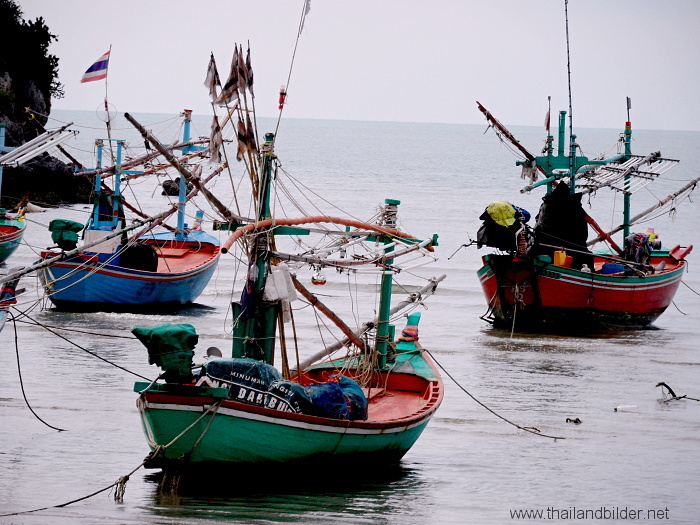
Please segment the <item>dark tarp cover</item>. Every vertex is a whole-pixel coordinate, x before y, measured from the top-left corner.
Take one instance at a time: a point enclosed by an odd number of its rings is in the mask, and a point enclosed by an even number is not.
[[[587,215],[581,204],[582,193],[571,194],[569,186],[563,182],[559,182],[552,192],[542,198],[543,202],[536,217],[535,237],[537,243],[535,248],[536,254],[544,254],[552,256],[554,251],[560,249],[569,249],[587,253],[568,252],[574,258],[570,267],[580,269],[583,264],[587,264],[589,268],[593,269],[593,256],[586,246],[588,231]],[[538,246],[542,244],[548,244],[558,247],[552,248]]]
[[[205,376],[216,386],[230,388],[229,398],[244,403],[272,409],[336,419],[365,420],[367,416],[367,400],[360,386],[351,378],[340,375],[332,376],[328,382],[306,386],[284,379],[276,368],[264,362],[248,358],[212,358],[202,367],[201,376]]]
[[[163,369],[165,373],[166,380],[172,381],[183,380],[191,376],[193,350],[198,341],[198,336],[193,326],[189,324],[173,324],[167,323],[148,327],[134,327],[131,332],[148,348],[149,358],[149,364],[155,364]]]
[[[283,399],[284,403],[288,403],[296,411],[301,413],[336,419],[357,420],[366,420],[368,400],[357,382],[351,378],[341,375],[330,376],[328,383],[314,384],[304,387],[296,383],[288,381],[276,381],[270,387],[269,392]]]
[[[275,381],[282,379],[281,375],[277,369],[264,362],[248,358],[215,358],[208,361],[202,368],[202,374],[218,382],[219,385],[228,387],[230,390],[229,397],[234,400],[263,407],[267,406],[268,390],[271,384]]]
[[[517,250],[517,235],[519,231],[526,229],[524,225],[530,219],[530,214],[525,210],[503,201],[492,202],[479,217],[483,222],[477,234],[477,248],[484,246],[488,246],[512,252]]]
[[[329,383],[311,384],[306,388],[308,393],[315,408],[316,415],[327,418],[349,420],[349,410],[347,401],[339,383]]]
[[[338,383],[346,399],[348,406],[350,420],[367,420],[367,414],[368,401],[361,387],[355,380],[343,375],[329,377],[331,381],[338,380]]]
[[[314,406],[306,389],[303,385],[295,382],[284,380],[273,381],[268,390],[269,397],[267,406],[274,409],[312,415],[316,413]]]

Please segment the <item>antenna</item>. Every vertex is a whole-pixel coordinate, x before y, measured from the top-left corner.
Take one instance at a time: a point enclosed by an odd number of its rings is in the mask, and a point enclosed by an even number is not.
[[[629,97],[626,98],[627,106],[627,122],[631,122],[630,118],[631,102],[631,98]]]
[[[574,171],[575,161],[575,144],[573,130],[572,98],[571,83],[570,47],[569,40],[568,7],[568,0],[565,0],[565,10],[566,32],[567,56],[568,91],[569,101],[569,122],[570,143],[569,166],[569,170],[571,185],[571,193],[575,193],[575,175]]]

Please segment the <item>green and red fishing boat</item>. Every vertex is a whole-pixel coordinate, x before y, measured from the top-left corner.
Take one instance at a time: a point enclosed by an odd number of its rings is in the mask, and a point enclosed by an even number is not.
[[[0,208],[0,264],[4,263],[18,247],[23,237],[26,224],[24,216],[24,210],[21,206],[16,215],[9,215],[4,208]],[[0,122],[0,193],[2,186],[2,178],[4,166],[8,166],[19,165],[17,159],[21,160],[22,154],[33,146],[29,143],[18,148],[5,146],[6,124]]]
[[[557,151],[550,131],[551,97],[545,119],[546,139],[541,156],[533,155],[478,101],[478,107],[503,143],[509,144],[522,158],[515,163],[523,167],[521,177],[530,183],[519,191],[526,194],[539,187],[547,187],[532,229],[528,224],[530,213],[504,200],[491,203],[480,217],[483,222],[477,236],[476,247],[489,246],[498,251],[483,257],[483,265],[477,272],[488,306],[488,312],[483,318],[497,326],[524,331],[588,331],[603,328],[641,328],[652,324],[671,304],[687,266],[686,258],[693,246],[664,247],[653,228],[632,231],[653,212],[672,211],[697,187],[700,177],[690,180],[684,187],[632,217],[631,196],[656,180],[680,161],[663,157],[659,151],[643,156],[632,154],[631,100],[627,97],[627,120],[624,131],[617,140],[618,154],[613,156],[601,155],[592,159],[582,154],[574,131],[572,113],[571,69],[568,61],[569,124],[568,155],[566,140],[566,111],[559,111]],[[605,188],[622,195],[622,223],[607,233],[584,209],[581,202],[585,194],[590,199]],[[569,55],[568,7],[565,1],[567,58]],[[601,241],[608,246],[595,252],[589,249]],[[616,242],[611,235],[623,231],[623,243]],[[596,233],[595,239],[588,240],[590,228]]]
[[[26,224],[24,217],[24,210],[20,209],[16,215],[8,215],[5,209],[0,209],[0,263],[5,262],[17,248],[22,240]]]
[[[148,465],[166,467],[184,457],[188,466],[226,463],[249,464],[282,464],[328,460],[351,463],[362,461],[395,463],[412,447],[439,406],[443,396],[441,377],[433,362],[418,342],[417,328],[421,313],[410,314],[398,338],[390,321],[390,305],[394,259],[401,255],[430,249],[435,240],[420,241],[395,229],[397,201],[387,201],[382,225],[325,216],[274,220],[269,216],[269,191],[274,153],[271,133],[264,147],[262,188],[265,193],[257,222],[238,229],[223,247],[227,252],[238,239],[250,243],[251,260],[241,299],[233,304],[234,325],[231,358],[212,357],[202,367],[191,372],[193,345],[199,339],[189,326],[171,325],[133,329],[149,350],[150,362],[162,365],[164,382],[137,383],[138,406],[147,440],[153,452]],[[354,333],[292,275],[284,264],[273,264],[283,260],[350,270],[366,264],[381,267],[379,317]],[[349,355],[315,364],[297,363],[296,370],[289,367],[282,318],[289,313],[294,290],[303,295],[307,303],[326,315],[342,329],[347,339],[340,345]],[[288,225],[317,224],[348,226],[335,232],[342,240],[329,251],[337,254],[363,238],[384,244],[383,254],[369,259],[354,258],[321,259],[317,256],[295,256],[274,251],[276,234],[310,235],[311,230]],[[274,369],[276,337],[281,345],[282,373]]]
[[[625,150],[615,157],[590,159],[577,153],[576,136],[570,133],[569,155],[565,154],[565,110],[559,114],[559,141],[556,154],[553,147],[554,137],[548,133],[543,155],[531,155],[490,112],[477,102],[490,125],[503,140],[511,142],[523,155],[523,176],[530,179],[530,184],[522,189],[523,193],[545,185],[547,191],[533,227],[528,226],[529,212],[501,200],[490,204],[480,217],[483,221],[476,245],[496,247],[498,252],[483,256],[483,265],[477,272],[489,309],[486,318],[495,325],[517,330],[540,330],[549,328],[584,331],[602,328],[640,328],[653,323],[671,303],[687,267],[686,258],[693,246],[663,247],[653,229],[635,233],[631,228],[651,213],[679,200],[694,189],[700,178],[695,179],[676,192],[635,216],[631,216],[631,195],[655,180],[679,161],[662,157],[659,151],[646,156],[633,155],[631,151],[632,128],[628,120],[621,140]],[[607,188],[623,193],[623,223],[607,233],[582,209],[581,196]],[[604,241],[609,247],[592,253],[588,247]],[[611,237],[619,231],[623,232],[624,243],[622,248]],[[589,226],[598,236],[588,241]],[[536,181],[539,173],[544,174],[544,180]]]
[[[137,404],[150,451],[145,466],[179,471],[225,465],[248,466],[284,466],[322,462],[353,466],[397,463],[419,438],[443,400],[443,383],[434,361],[417,339],[421,313],[400,310],[417,308],[444,277],[426,279],[428,283],[392,309],[392,285],[398,272],[436,260],[432,253],[438,237],[420,240],[397,229],[398,201],[387,199],[377,218],[366,222],[323,214],[290,218],[273,217],[272,202],[285,209],[281,199],[289,195],[282,178],[287,175],[275,153],[275,135],[269,132],[258,145],[253,132],[244,143],[239,132],[239,152],[247,159],[255,219],[230,227],[233,231],[221,250],[245,265],[231,308],[233,324],[230,355],[210,346],[203,365],[194,364],[194,349],[201,339],[192,325],[166,325],[135,327],[132,331],[148,349],[150,363],[159,365],[163,372],[152,382],[136,382]],[[321,298],[301,283],[305,271],[317,289],[328,283],[333,289]],[[350,327],[336,311],[356,318],[366,306],[370,321]],[[321,272],[329,267],[346,282],[335,288]],[[245,126],[246,115],[240,109],[240,126]],[[399,260],[411,259],[400,267]]]

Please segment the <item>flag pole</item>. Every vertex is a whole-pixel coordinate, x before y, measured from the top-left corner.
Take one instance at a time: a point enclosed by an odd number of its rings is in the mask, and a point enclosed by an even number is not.
[[[108,79],[109,61],[111,61],[111,50],[112,46],[110,43],[109,54],[109,59],[107,63],[107,67],[105,73],[105,93],[104,106],[106,114],[106,123],[108,139],[112,164],[115,164],[114,154],[112,146],[111,129],[111,122],[109,110],[108,99]]]
[[[291,60],[287,81],[285,88],[285,94],[288,93],[294,62],[300,37],[304,27],[306,17],[310,10],[310,0],[304,0],[304,4],[299,24],[298,34],[296,38]],[[280,102],[279,112],[275,131],[275,136],[277,136],[282,114],[282,111],[284,106],[282,100]]]

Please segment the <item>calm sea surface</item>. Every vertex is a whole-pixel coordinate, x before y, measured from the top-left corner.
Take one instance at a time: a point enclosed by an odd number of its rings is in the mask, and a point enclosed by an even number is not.
[[[230,348],[228,307],[238,262],[232,257],[222,257],[219,269],[198,302],[178,315],[78,314],[56,312],[42,297],[36,277],[26,276],[19,284],[26,289],[13,313],[26,312],[30,317],[8,322],[0,336],[0,515],[0,524],[182,524],[219,522],[242,523],[385,523],[389,524],[546,522],[595,523],[622,521],[696,524],[700,519],[700,402],[688,399],[664,404],[658,382],[666,382],[679,395],[700,399],[700,278],[695,264],[700,252],[692,253],[688,271],[674,302],[651,329],[581,337],[512,334],[495,330],[479,318],[487,311],[475,273],[486,250],[459,247],[475,237],[481,212],[493,200],[507,200],[536,214],[543,193],[523,194],[515,158],[485,126],[290,120],[280,125],[276,150],[284,168],[316,202],[326,199],[354,217],[368,219],[385,198],[399,199],[402,227],[420,238],[439,233],[438,263],[416,271],[417,277],[448,274],[435,295],[426,302],[421,323],[421,340],[446,371],[444,404],[397,470],[352,476],[330,464],[322,471],[249,484],[232,469],[230,485],[207,486],[179,496],[159,495],[156,471],[137,470],[128,481],[122,504],[106,492],[65,507],[55,507],[101,490],[138,466],[148,452],[135,404],[134,373],[153,378],[159,370],[147,364],[146,350],[129,334],[132,326],[171,322],[192,323],[200,335],[196,361],[209,345]],[[700,133],[635,130],[634,152],[658,151],[681,162],[653,192],[643,191],[635,202],[635,214],[698,175]],[[46,225],[55,217],[85,221],[89,207],[82,205],[30,214],[24,243],[5,268],[30,265],[51,241]],[[663,214],[644,226],[653,227],[667,246],[700,244],[698,195],[681,204],[675,215]],[[91,112],[56,111],[52,116],[60,122],[75,122],[82,133],[68,148],[90,165],[93,139],[107,136]],[[126,198],[153,214],[169,205],[153,181],[143,180],[125,190]],[[591,158],[615,145],[618,130],[578,130],[578,141]],[[590,213],[604,227],[618,225],[622,202],[602,193],[590,205]],[[168,115],[134,115],[166,142],[175,139],[180,122]],[[515,127],[510,129],[533,154],[541,150],[544,133],[538,128]],[[506,419],[563,439],[555,440],[520,431],[477,404],[465,391]],[[111,136],[143,144],[121,115]],[[328,285],[320,293],[340,296],[347,282],[327,271]],[[195,136],[209,133],[209,117],[194,115]],[[226,201],[231,191],[226,174],[213,187]],[[542,518],[514,519],[515,511],[542,511]],[[18,363],[27,400],[40,419],[64,432],[47,427],[28,409],[21,390]],[[274,131],[275,121],[262,120],[259,131]],[[85,350],[122,366],[122,370],[89,354]],[[314,338],[312,327],[302,327],[302,334]],[[572,519],[580,512],[588,512],[589,519]],[[307,356],[319,349],[320,343],[306,349]],[[580,426],[565,422],[579,417]]]

